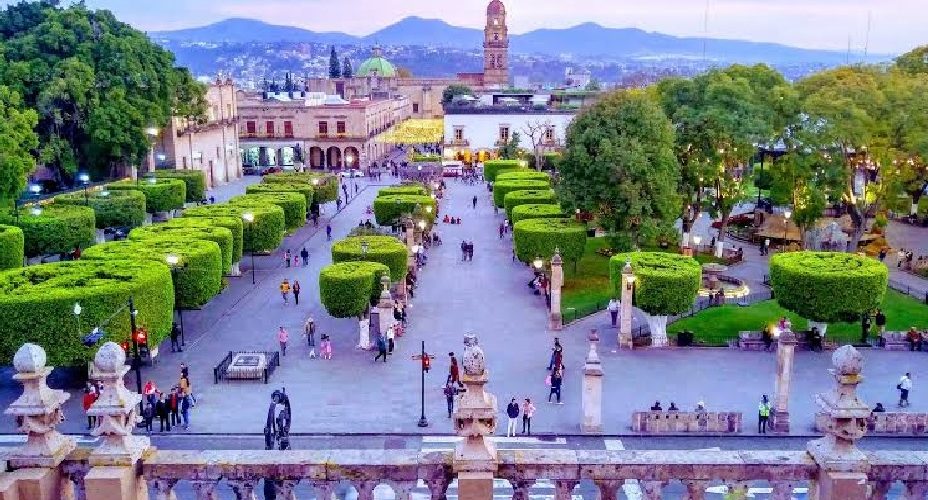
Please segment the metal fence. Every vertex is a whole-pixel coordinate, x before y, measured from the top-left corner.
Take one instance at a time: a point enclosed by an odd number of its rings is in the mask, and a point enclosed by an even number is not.
[[[928,304],[928,287],[924,286],[921,287],[909,285],[890,278],[889,283],[890,288],[904,294],[909,295],[918,299],[923,300],[925,304]]]
[[[268,383],[270,377],[280,364],[280,355],[279,351],[266,352],[246,351],[230,351],[223,359],[213,370],[214,380],[214,384],[218,384],[220,381],[237,380],[262,380],[264,384]],[[244,378],[230,377],[227,376],[227,371],[233,360],[237,354],[264,354],[267,360],[267,365],[262,368],[255,368],[254,377],[249,379]]]

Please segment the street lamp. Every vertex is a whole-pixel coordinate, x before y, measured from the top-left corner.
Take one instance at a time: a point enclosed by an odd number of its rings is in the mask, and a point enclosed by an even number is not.
[[[37,216],[41,215],[42,211],[42,209],[38,207],[33,207],[30,211],[30,212],[33,216]]]
[[[362,256],[366,256],[368,252],[369,248],[369,243],[368,245],[367,241],[362,241],[360,245]]]
[[[785,219],[784,228],[784,248],[785,248],[787,244],[788,228],[789,221],[791,217],[792,213],[790,210],[785,210],[783,216],[784,214],[784,221]]]
[[[154,150],[155,145],[155,141],[160,132],[159,128],[151,126],[145,129],[145,133],[149,136],[150,140],[149,161],[149,167],[153,173],[155,169]],[[139,173],[141,172],[136,172],[136,179],[138,183]]]
[[[165,258],[171,269],[172,279],[174,287],[174,299],[175,310],[178,316],[179,320],[181,336],[181,347],[185,347],[185,334],[182,310],[179,305],[177,296],[178,282],[178,270],[180,259],[176,254],[169,254]]]
[[[41,185],[37,184],[30,184],[29,186],[29,190],[37,199],[40,194],[42,190],[42,189]]]
[[[75,317],[77,324],[78,335],[81,335],[81,330],[80,315],[82,311],[81,305],[76,301],[73,308],[73,313]]]
[[[637,277],[634,275],[629,275],[626,279],[626,286],[627,290],[632,290]]]
[[[544,262],[543,261],[540,257],[536,257],[533,262],[533,265],[536,270],[540,270],[543,266]]]
[[[252,284],[255,285],[256,283],[255,272],[255,264],[254,255],[255,251],[254,246],[253,224],[255,220],[254,214],[250,212],[246,212],[242,214],[242,218],[245,222],[249,229],[248,233],[249,235],[249,246],[251,249],[251,260],[252,280]]]
[[[89,205],[89,197],[88,190],[90,179],[89,174],[85,173],[80,173],[77,177],[78,181],[83,185],[85,201],[85,205]]]
[[[140,345],[139,347],[140,340],[147,340],[147,336],[142,336],[137,326],[137,318],[138,312],[134,306],[134,301],[132,296],[129,296],[128,305],[130,316],[131,338],[134,349],[134,357],[133,362],[135,366],[137,389],[137,393],[142,394],[141,364]]]
[[[694,247],[695,245],[695,252],[694,250],[695,255],[698,255],[699,247],[700,244],[702,240],[701,236],[697,235],[693,237]]]

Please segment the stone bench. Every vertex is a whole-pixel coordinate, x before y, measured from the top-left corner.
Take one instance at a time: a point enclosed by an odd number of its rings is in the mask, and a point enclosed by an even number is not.
[[[632,414],[632,431],[649,434],[670,433],[740,433],[742,429],[742,412],[693,412],[671,411],[639,411]]]
[[[868,433],[879,434],[922,435],[928,434],[928,413],[902,412],[883,412],[879,413],[873,413],[867,419],[867,427]],[[815,415],[815,426],[817,431],[824,432],[825,424],[830,421],[830,416],[820,412]]]
[[[910,345],[906,338],[907,332],[893,332],[887,331],[877,337],[878,346],[886,350],[901,351],[910,349]]]
[[[765,347],[763,340],[763,334],[759,331],[740,331],[737,340],[734,339],[729,341],[729,347],[747,351],[762,351]],[[797,348],[801,350],[810,350],[810,344],[804,340],[804,332],[797,332],[798,341]],[[827,336],[822,343],[823,350],[833,350],[837,348],[836,343],[827,339]],[[777,340],[775,337],[771,345],[771,350],[775,350],[777,346]]]

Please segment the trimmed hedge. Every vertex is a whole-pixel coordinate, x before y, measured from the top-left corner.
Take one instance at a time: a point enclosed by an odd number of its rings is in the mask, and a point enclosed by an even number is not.
[[[397,224],[405,214],[411,214],[415,217],[424,220],[430,225],[433,223],[437,208],[436,200],[430,196],[422,195],[388,195],[375,198],[373,206],[376,222],[380,225],[386,226]],[[428,215],[425,208],[429,206],[432,206],[432,214]],[[419,210],[415,210],[418,204]]]
[[[121,260],[158,262],[167,266],[166,257],[173,254],[180,258],[180,267],[176,274],[178,279],[176,284],[178,305],[182,308],[195,308],[204,305],[221,290],[223,273],[221,250],[215,242],[195,239],[171,239],[166,238],[126,241],[110,242],[94,246],[83,253],[82,259],[110,261]]]
[[[140,191],[145,195],[147,213],[165,212],[183,208],[186,201],[186,185],[184,181],[178,179],[153,177],[136,181],[128,180],[115,182],[107,185],[106,189],[111,191],[118,190],[131,190]]]
[[[438,155],[413,155],[411,158],[411,162],[416,163],[425,162],[432,163],[436,163],[441,162],[442,158]]]
[[[319,278],[320,300],[331,316],[338,318],[360,317],[367,309],[373,299],[380,291],[380,277],[389,273],[389,268],[382,264],[374,262],[342,262],[327,266],[321,270]]]
[[[397,239],[391,236],[360,236],[346,238],[333,244],[331,248],[332,259],[333,263],[359,261],[378,262],[387,266],[390,270],[391,280],[395,282],[402,280],[407,272],[408,251],[405,245]],[[368,248],[366,254],[362,253],[362,243],[366,243]]]
[[[499,208],[504,208],[504,203],[505,195],[513,191],[528,190],[546,190],[551,188],[547,181],[535,180],[510,180],[508,181],[498,181],[493,184],[493,197],[495,205]]]
[[[0,225],[0,270],[12,269],[22,267],[24,259],[24,248],[25,243],[23,231],[19,227],[4,225]]]
[[[668,316],[684,313],[692,307],[701,284],[702,268],[695,259],[678,254],[662,252],[632,252],[614,255],[609,261],[610,279],[613,294],[618,297],[621,285],[621,274],[627,262],[631,262],[636,280],[634,284],[634,304],[651,316]]]
[[[94,210],[97,229],[116,227],[125,227],[132,228],[141,226],[145,223],[146,207],[146,197],[141,191],[133,190],[122,190],[108,191],[89,191],[86,198],[83,192],[76,192],[59,195],[54,198],[54,203],[62,205],[75,205],[88,206]]]
[[[0,222],[9,225],[15,225],[22,229],[24,236],[24,252],[27,257],[71,252],[77,246],[86,248],[96,243],[96,234],[95,215],[93,209],[85,206],[58,204],[47,205],[19,208],[18,223],[12,214],[6,213]],[[32,214],[35,209],[41,210],[38,215]]]
[[[522,220],[541,218],[566,218],[559,204],[522,204],[513,208],[510,215],[510,220],[514,224]]]
[[[180,227],[175,225],[157,224],[134,229],[129,233],[129,239],[141,241],[160,240],[166,239],[171,240],[184,240],[191,239],[211,241],[215,242],[220,248],[223,273],[230,271],[232,265],[233,241],[232,231],[222,227]]]
[[[302,182],[276,182],[265,184],[254,184],[246,187],[246,194],[260,194],[286,192],[295,192],[301,194],[305,199],[307,208],[311,206],[313,202],[314,189],[311,184],[307,184]]]
[[[170,271],[166,265],[149,262],[121,260],[110,262],[81,260],[71,262],[51,263],[0,272],[0,354],[5,364],[9,365],[17,349],[25,342],[32,342],[46,347],[49,365],[67,366],[81,365],[93,359],[98,347],[83,347],[81,340],[97,325],[105,334],[101,342],[110,341],[121,342],[129,339],[131,332],[127,302],[131,296],[138,312],[137,324],[148,331],[149,345],[156,346],[169,335],[172,323],[174,299]],[[79,319],[73,314],[74,303],[79,303],[82,309]]]
[[[232,252],[231,259],[233,263],[240,261],[243,254],[243,232],[244,222],[240,217],[226,216],[219,216],[215,217],[188,217],[174,218],[164,224],[166,226],[186,228],[225,228],[229,230],[232,236]]]
[[[504,198],[504,204],[508,217],[512,219],[512,210],[519,205],[532,204],[549,204],[556,205],[558,202],[556,194],[553,190],[549,189],[543,190],[524,190],[512,191],[506,194]]]
[[[412,184],[408,185],[391,186],[382,188],[378,191],[377,196],[378,197],[397,195],[429,195],[428,190],[420,184]]]
[[[329,202],[333,202],[338,198],[339,192],[339,178],[333,175],[310,172],[281,172],[264,176],[261,182],[266,184],[275,183],[290,183],[294,182],[301,183],[306,183],[314,187],[314,202],[321,204]],[[318,180],[318,184],[313,184],[314,180]]]
[[[495,182],[497,176],[501,171],[508,170],[527,170],[519,160],[491,160],[483,163],[483,175],[485,180],[491,182]]]
[[[848,253],[828,252],[789,252],[774,255],[770,261],[770,279],[775,298],[781,306],[809,320],[826,323],[845,321],[858,321],[861,314],[881,305],[888,283],[888,268],[876,259]]]
[[[183,216],[196,218],[205,217],[232,217],[242,220],[243,213],[253,213],[255,222],[243,225],[243,251],[259,253],[271,252],[281,245],[285,228],[284,210],[276,205],[264,204],[256,206],[247,205],[216,204],[190,208],[184,211]]]
[[[237,196],[231,199],[229,203],[233,205],[248,206],[252,207],[259,206],[276,205],[283,209],[286,229],[292,231],[304,226],[306,222],[307,211],[307,207],[304,196],[295,192],[280,192],[274,193],[268,192],[268,193],[244,195]]]
[[[205,198],[206,188],[206,179],[204,171],[194,170],[155,170],[154,177],[161,179],[175,179],[182,180],[186,186],[186,202],[200,202]]]
[[[566,218],[537,218],[520,221],[513,226],[513,240],[517,258],[522,262],[529,263],[539,257],[547,261],[554,255],[556,249],[559,249],[563,260],[569,262],[577,262],[582,256],[585,249],[587,230],[586,225]]]
[[[549,173],[526,169],[519,169],[521,170],[508,171],[504,171],[497,174],[495,181],[522,180],[540,180],[547,181],[550,186],[551,180]]]

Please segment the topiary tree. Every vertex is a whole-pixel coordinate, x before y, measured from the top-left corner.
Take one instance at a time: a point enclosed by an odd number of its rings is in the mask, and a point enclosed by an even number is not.
[[[387,266],[390,270],[391,280],[395,282],[401,281],[407,273],[408,251],[405,245],[393,236],[360,236],[346,238],[333,244],[331,249],[332,261],[336,263],[358,261],[378,262]]]
[[[372,300],[380,291],[379,281],[381,276],[388,274],[391,270],[386,266],[376,262],[342,262],[327,266],[321,270],[319,278],[320,300],[331,316],[338,318],[362,317],[367,310]]]
[[[185,210],[182,216],[195,218],[208,217],[233,217],[243,221],[243,251],[258,253],[269,253],[281,246],[285,229],[284,212],[279,206],[270,204],[254,205],[244,205],[216,204],[190,208]],[[242,216],[247,213],[255,217],[252,223],[245,222]]]
[[[547,181],[550,185],[551,177],[549,173],[526,169],[520,169],[518,170],[506,170],[498,173],[495,180],[498,182],[500,181],[517,180],[538,180]]]
[[[139,262],[156,262],[167,265],[167,256],[176,255],[179,259],[176,288],[178,306],[182,308],[195,308],[205,305],[221,290],[223,283],[223,274],[221,250],[215,242],[202,240],[163,237],[163,239],[153,238],[144,240],[108,242],[90,248],[83,253],[82,259],[110,261],[127,260]]]
[[[276,182],[264,184],[254,184],[246,187],[246,194],[260,194],[286,192],[295,192],[304,196],[307,208],[312,205],[314,192],[312,185],[307,183],[293,181],[295,182]]]
[[[540,180],[510,180],[508,181],[498,181],[493,184],[493,197],[495,205],[499,208],[504,208],[504,201],[505,195],[512,191],[525,190],[545,190],[550,188],[549,182]]]
[[[186,183],[179,179],[151,177],[147,179],[136,181],[128,180],[115,182],[107,185],[106,189],[110,191],[123,190],[131,190],[140,191],[146,196],[146,210],[150,213],[168,212],[177,209],[182,209],[186,200]]]
[[[4,363],[9,365],[16,350],[27,341],[50,347],[47,351],[49,364],[68,366],[82,365],[93,359],[97,348],[83,346],[80,340],[98,325],[105,334],[102,341],[124,342],[130,338],[130,320],[127,303],[131,296],[138,313],[137,324],[148,331],[149,345],[156,346],[168,336],[171,328],[174,300],[170,271],[165,264],[145,261],[119,260],[110,261],[81,260],[77,261],[45,264],[0,272],[0,354]],[[78,319],[72,312],[76,302],[82,310]]]
[[[491,182],[495,182],[498,175],[501,171],[522,170],[527,170],[519,160],[490,160],[483,163],[483,176],[486,181]]]
[[[222,269],[226,272],[230,272],[232,264],[233,240],[232,232],[228,229],[221,227],[183,227],[165,224],[157,224],[134,229],[128,235],[130,240],[145,242],[154,239],[191,239],[213,241],[219,246],[222,260]]]
[[[634,252],[614,255],[610,260],[610,278],[614,293],[619,296],[622,284],[622,271],[630,261],[636,281],[634,283],[634,304],[648,315],[648,320],[653,346],[666,346],[668,341],[666,328],[668,316],[682,314],[692,307],[700,286],[702,269],[695,259],[678,254],[657,252]]]
[[[292,231],[304,226],[306,222],[307,207],[304,197],[298,193],[292,192],[284,192],[272,193],[268,193],[236,196],[229,201],[230,204],[235,205],[254,207],[259,206],[276,205],[283,209],[284,213],[285,223],[287,230]]]
[[[131,228],[138,227],[144,224],[146,211],[146,197],[141,191],[131,190],[118,190],[112,191],[104,190],[85,193],[77,192],[59,195],[54,198],[54,203],[60,205],[86,205],[94,210],[97,229],[102,229],[114,227],[126,227]]]
[[[419,195],[387,195],[378,197],[373,201],[373,208],[376,222],[380,225],[394,225],[400,222],[404,215],[411,215],[418,220],[424,220],[428,225],[432,224],[437,208],[436,201],[431,196]]]
[[[3,270],[22,267],[24,259],[24,232],[19,228],[14,226],[0,225],[0,270]]]
[[[853,321],[859,319],[862,313],[869,311],[881,305],[888,283],[888,270],[884,264],[875,259],[854,254],[831,252],[791,252],[775,254],[770,261],[770,279],[775,298],[781,306],[809,320],[824,336],[828,322]]]
[[[161,179],[175,179],[182,180],[186,186],[186,202],[193,203],[200,202],[205,199],[206,187],[206,178],[203,171],[195,170],[155,170],[154,177]]]
[[[420,184],[406,184],[408,185],[390,186],[382,188],[378,191],[377,196],[378,197],[397,195],[417,195],[424,196],[429,194],[429,193],[426,187]]]
[[[514,224],[522,220],[542,218],[565,218],[562,208],[556,204],[523,204],[514,207],[511,212],[510,219]]]
[[[239,262],[243,254],[243,221],[241,217],[227,216],[217,216],[215,217],[185,217],[175,218],[168,221],[163,225],[174,227],[193,228],[210,228],[215,227],[228,229],[232,236],[232,253],[231,257],[233,264]]]
[[[528,264],[537,258],[550,259],[558,248],[564,261],[571,262],[577,262],[583,255],[586,243],[586,225],[565,218],[538,218],[523,220],[514,225],[513,238],[516,255],[519,260]]]
[[[524,190],[512,191],[506,194],[504,198],[504,205],[508,216],[511,220],[512,214],[512,210],[519,205],[530,204],[557,204],[557,197],[555,192],[549,188],[544,190]]]
[[[315,203],[324,204],[322,203],[333,202],[338,198],[339,181],[336,176],[329,174],[324,174],[312,172],[282,172],[264,176],[261,181],[266,184],[277,183],[305,183],[314,187],[314,199]]]
[[[23,231],[25,243],[25,255],[29,257],[70,252],[76,247],[85,248],[94,244],[96,235],[94,210],[88,207],[72,205],[56,205],[52,204],[21,209],[17,218],[7,213],[0,217],[0,223],[17,225]]]

